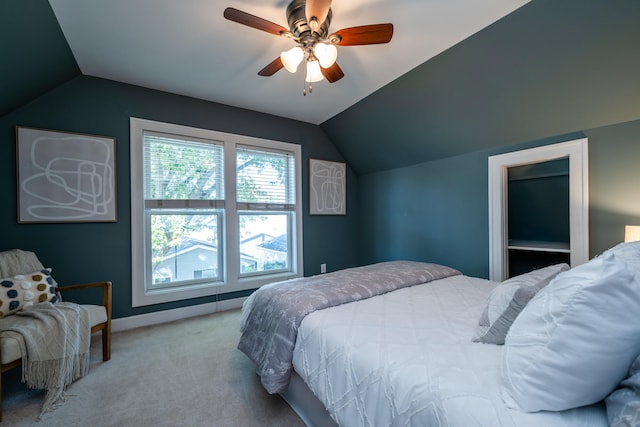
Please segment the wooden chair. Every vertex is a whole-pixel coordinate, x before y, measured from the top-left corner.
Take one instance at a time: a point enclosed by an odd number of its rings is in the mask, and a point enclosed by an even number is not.
[[[65,301],[74,301],[68,295],[74,291],[92,289],[102,289],[102,302],[98,305],[82,304],[88,311],[91,330],[92,334],[101,331],[103,361],[110,361],[111,351],[111,327],[112,305],[112,285],[110,281],[64,286],[56,288]],[[18,272],[8,265],[7,260],[19,259],[20,268],[33,269],[27,271],[38,271],[43,268],[39,261],[32,252],[16,250],[0,252],[0,277],[12,277],[18,274],[29,274],[25,271]],[[3,347],[3,339],[0,340],[0,421],[2,421],[2,378],[1,374],[11,369],[21,366],[21,356],[15,340],[8,340]]]

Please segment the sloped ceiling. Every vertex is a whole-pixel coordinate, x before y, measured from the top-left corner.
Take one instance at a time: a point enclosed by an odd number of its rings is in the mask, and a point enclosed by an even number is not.
[[[61,0],[3,0],[0,4],[0,52],[7,66],[0,69],[0,116],[80,73],[318,124],[333,116],[409,70],[525,4],[528,0],[489,0],[479,3],[472,0],[454,0],[434,2],[364,0],[356,4],[340,0],[333,2],[332,30],[371,23],[392,22],[395,26],[394,36],[390,44],[374,46],[340,47],[339,62],[347,76],[332,86],[325,81],[316,83],[313,96],[302,97],[302,73],[292,75],[283,70],[271,78],[259,77],[256,72],[284,50],[292,46],[291,41],[226,20],[223,16],[224,7],[234,7],[286,26],[285,9],[289,0],[230,0],[223,2],[212,0]]]
[[[481,150],[535,140],[640,119],[640,2],[621,0],[534,0],[508,16],[406,74],[325,123],[321,126],[359,174],[381,171]]]
[[[314,84],[312,94],[303,97],[303,66],[294,75],[282,69],[270,77],[257,76],[257,72],[295,44],[291,40],[230,21],[222,17],[225,7],[232,7],[288,28],[285,11],[289,0],[48,0],[83,74],[137,85],[294,119],[314,124],[320,124],[411,69],[473,34],[523,5],[529,0],[456,0],[434,1],[398,0],[332,0],[330,31],[355,26],[390,22],[395,26],[391,43],[366,46],[338,46],[338,63],[345,73],[345,77],[332,85],[324,80]]]
[[[47,1],[1,0],[0,5],[0,55],[2,62],[0,69],[0,117],[62,83],[80,74],[80,70],[49,5]]]

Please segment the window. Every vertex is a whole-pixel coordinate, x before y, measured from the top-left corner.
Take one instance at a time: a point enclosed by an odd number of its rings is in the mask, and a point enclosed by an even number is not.
[[[290,247],[291,227],[294,222],[292,213],[295,209],[295,158],[291,153],[260,150],[250,147],[238,147],[236,153],[237,187],[236,185],[238,219],[240,240],[240,254],[251,257],[255,262],[249,264],[241,261],[240,276],[269,271],[289,271],[292,261]]]
[[[253,288],[272,281],[302,276],[301,150],[299,145],[247,137],[133,118],[131,122],[131,158],[133,307]]]

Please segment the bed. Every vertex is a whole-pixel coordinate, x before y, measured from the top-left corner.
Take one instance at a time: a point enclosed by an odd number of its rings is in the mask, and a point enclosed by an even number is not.
[[[269,393],[280,393],[308,425],[375,426],[608,426],[611,420],[640,422],[639,398],[629,381],[640,378],[631,367],[640,350],[640,321],[633,320],[622,335],[603,333],[603,329],[629,318],[629,308],[640,305],[640,274],[619,259],[604,255],[585,267],[569,270],[567,265],[552,266],[500,283],[467,276],[445,266],[407,261],[394,261],[264,286],[254,293],[243,305],[240,348],[255,364],[263,385]],[[575,300],[593,305],[585,295],[594,289],[605,289],[621,302],[607,301],[612,318],[597,312],[603,326],[588,327],[600,335],[599,344],[613,351],[594,352],[592,339],[571,348],[565,334],[582,337],[580,327],[589,321],[573,314],[566,328],[561,313],[575,312]],[[610,284],[594,278],[606,270],[608,275],[624,285],[619,296]],[[618,408],[618,418],[608,418],[607,406]],[[505,317],[511,317],[501,339],[495,330],[504,327]],[[626,285],[637,282],[637,289],[631,298]],[[597,383],[594,387],[579,382],[590,376]],[[336,296],[323,294],[323,287],[338,295],[339,302],[330,302]],[[580,359],[568,368],[561,363],[569,363],[569,354]],[[492,303],[510,307],[501,311],[491,307]],[[275,314],[277,321],[266,321],[266,313]],[[611,349],[622,342],[626,347],[621,351]],[[595,368],[604,371],[596,375],[586,375]],[[586,285],[574,286],[576,276]],[[361,283],[373,281],[365,292]],[[599,389],[586,394],[575,390]],[[531,332],[540,339],[531,342]],[[590,362],[584,354],[595,354]],[[614,260],[619,269],[610,268]],[[303,292],[313,293],[308,300]],[[294,301],[300,308],[291,310]],[[555,319],[545,323],[544,317]]]

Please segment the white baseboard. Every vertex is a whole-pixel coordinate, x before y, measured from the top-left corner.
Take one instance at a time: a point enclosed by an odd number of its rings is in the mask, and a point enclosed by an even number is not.
[[[165,310],[156,312],[114,319],[112,321],[112,332],[117,332],[147,326],[164,323],[217,312],[240,308],[247,297],[238,298],[209,303],[192,306],[169,310]]]

